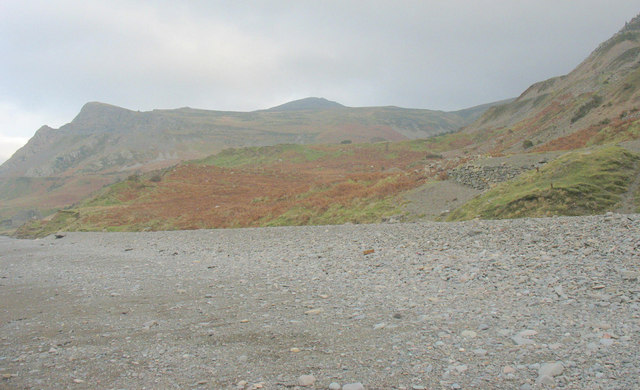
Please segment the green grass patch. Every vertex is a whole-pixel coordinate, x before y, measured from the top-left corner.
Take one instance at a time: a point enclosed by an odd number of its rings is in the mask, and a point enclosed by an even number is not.
[[[287,144],[273,146],[241,148],[237,149],[233,148],[226,149],[214,155],[208,157],[204,159],[195,161],[196,164],[211,165],[227,168],[251,165],[269,165],[280,161],[299,162],[305,162],[317,160],[330,154],[323,150],[307,145]],[[347,147],[345,144],[341,146]]]
[[[16,230],[13,236],[19,238],[39,238],[44,237],[62,230],[67,230],[69,226],[79,219],[79,213],[74,210],[59,210],[56,214],[50,221],[37,220],[26,223]]]
[[[319,210],[310,208],[296,207],[289,210],[277,217],[263,222],[264,226],[318,225],[330,225],[350,223],[359,224],[381,222],[384,217],[400,214],[403,212],[401,205],[394,197],[388,197],[381,199],[356,199],[347,206],[335,204],[324,210]]]
[[[628,190],[628,186],[634,176],[639,173],[634,170],[634,164],[640,157],[624,149],[614,146],[608,146],[597,149],[588,149],[567,153],[543,167],[539,172],[531,171],[514,180],[503,183],[466,203],[448,216],[447,220],[451,221],[477,218],[488,219],[499,219],[529,217],[540,217],[556,215],[591,215],[613,210],[620,200],[620,195]]]

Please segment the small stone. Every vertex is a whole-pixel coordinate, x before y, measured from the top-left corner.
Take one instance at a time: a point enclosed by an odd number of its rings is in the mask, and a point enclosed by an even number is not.
[[[247,319],[244,319],[240,320],[240,323],[247,323],[250,321]]]
[[[545,376],[554,377],[560,375],[564,370],[564,365],[560,362],[551,362],[545,363],[540,366],[538,373],[540,378]]]
[[[421,385],[413,385],[412,388],[414,390],[426,390],[426,387]]]
[[[320,308],[315,308],[317,309],[313,309],[306,311],[305,312],[306,315],[313,315],[318,314],[324,312],[324,309]]]
[[[148,330],[153,327],[158,326],[158,322],[155,320],[151,320],[144,323],[143,324],[143,328],[147,330]]]
[[[468,330],[464,330],[466,331],[462,331],[461,336],[467,338],[474,338],[478,335],[477,334],[475,331]]]
[[[76,379],[78,378],[72,380],[74,381],[72,382],[80,384],[82,383],[85,383],[85,381],[81,379]]]
[[[329,384],[328,389],[331,390],[340,390],[341,388],[340,384],[336,383],[337,382],[333,382]]]
[[[544,376],[540,376],[536,381],[541,384],[548,386],[554,386],[555,384],[555,382],[553,378],[549,376],[545,375]]]
[[[605,345],[603,346],[608,346],[613,345],[614,341],[614,339],[610,338],[601,338],[600,340],[600,344]]]
[[[451,389],[458,390],[463,388],[458,384],[458,383],[454,383],[451,385]]]
[[[386,327],[386,324],[384,323],[378,323],[373,326],[373,328],[377,330]]]
[[[313,386],[314,382],[315,384],[316,378],[312,375],[301,375],[298,379],[298,383],[300,386],[307,387]]]
[[[503,366],[502,372],[505,374],[510,374],[515,372],[517,370],[513,367],[508,365],[504,367]]]
[[[458,365],[454,366],[455,370],[460,373],[467,371],[468,367],[466,364],[460,364],[462,365]]]
[[[292,347],[291,349],[290,347],[290,352],[295,353],[297,353],[301,351],[300,349],[296,347]]]
[[[365,389],[361,382],[357,382],[356,383],[346,384],[342,386],[342,390],[363,390]]]
[[[240,380],[242,381],[237,382],[236,387],[239,388],[244,388],[248,383],[248,382],[244,380]]]
[[[484,349],[478,348],[480,349],[477,349],[473,350],[473,353],[478,356],[485,356],[487,355],[487,351]]]
[[[517,334],[511,337],[511,338],[516,345],[525,345],[534,344],[534,341],[527,338],[537,334],[538,333],[534,330],[523,330]]]
[[[376,251],[373,249],[369,249],[364,251],[363,250],[363,255],[367,255],[372,254]]]

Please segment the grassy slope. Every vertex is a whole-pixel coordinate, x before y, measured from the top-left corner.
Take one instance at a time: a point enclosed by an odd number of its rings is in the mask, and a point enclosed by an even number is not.
[[[430,178],[421,167],[431,159],[438,159],[437,155],[429,150],[431,143],[408,141],[396,143],[303,146],[299,145],[281,145],[270,147],[257,147],[228,150],[204,159],[181,164],[174,168],[131,178],[106,188],[93,198],[57,215],[48,223],[33,224],[22,229],[18,234],[24,236],[40,236],[59,230],[163,230],[226,227],[263,226],[378,222],[385,217],[401,213],[401,202],[397,200],[397,194],[420,185]]]
[[[599,147],[601,148],[578,150],[564,155],[541,168],[539,172],[531,171],[514,180],[503,183],[470,201],[450,214],[447,219],[451,221],[472,219],[477,217],[485,219],[497,219],[559,215],[584,215],[601,213],[615,208],[635,176],[639,174],[636,163],[640,157],[624,149],[613,146]]]
[[[534,84],[513,102],[490,109],[464,131],[475,138],[485,138],[480,142],[471,144],[475,153],[517,153],[526,149],[524,141],[532,141],[535,151],[556,150],[571,150],[595,144],[602,144],[622,139],[638,138],[638,101],[640,91],[640,20],[636,20],[630,27],[601,45],[581,64],[568,75],[554,78]]]

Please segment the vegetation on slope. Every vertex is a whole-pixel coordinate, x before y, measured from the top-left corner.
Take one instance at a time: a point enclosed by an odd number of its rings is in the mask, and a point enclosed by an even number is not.
[[[49,223],[36,223],[24,227],[18,234],[22,236],[41,236],[60,230],[98,230],[121,231],[189,229],[236,227],[380,222],[383,218],[401,213],[401,202],[397,197],[402,192],[418,186],[451,167],[444,164],[441,169],[427,172],[423,168],[430,160],[442,158],[436,153],[430,152],[427,143],[402,142],[396,143],[333,145],[284,145],[226,150],[216,155],[140,176],[134,176],[101,190],[95,197],[57,215]]]
[[[635,176],[639,174],[637,161],[640,157],[624,149],[614,146],[607,146],[594,149],[587,149],[570,152],[551,162],[538,171],[531,171],[514,180],[503,183],[466,203],[448,216],[449,221],[478,218],[487,219],[499,219],[529,217],[540,217],[556,215],[583,215],[596,214],[615,209],[620,200]]]

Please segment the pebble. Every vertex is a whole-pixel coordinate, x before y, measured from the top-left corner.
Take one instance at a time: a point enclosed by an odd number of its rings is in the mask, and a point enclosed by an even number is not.
[[[342,386],[342,390],[365,390],[365,388],[362,383],[358,382],[354,383],[346,384]]]
[[[555,385],[555,381],[553,378],[561,374],[564,370],[564,365],[560,362],[549,362],[541,364],[538,371],[538,375],[537,382],[546,385],[551,386]]]
[[[301,375],[298,379],[298,383],[300,386],[307,387],[313,386],[316,381],[316,378],[312,375]]]
[[[461,332],[461,336],[465,338],[475,338],[477,335],[478,334],[474,331],[469,330],[465,330]]]
[[[340,390],[341,388],[340,384],[336,382],[333,382],[329,384],[328,389],[331,390]]]
[[[511,338],[517,346],[518,345],[528,345],[536,343],[533,340],[529,339],[529,337],[537,335],[537,332],[534,330],[523,330]]]

